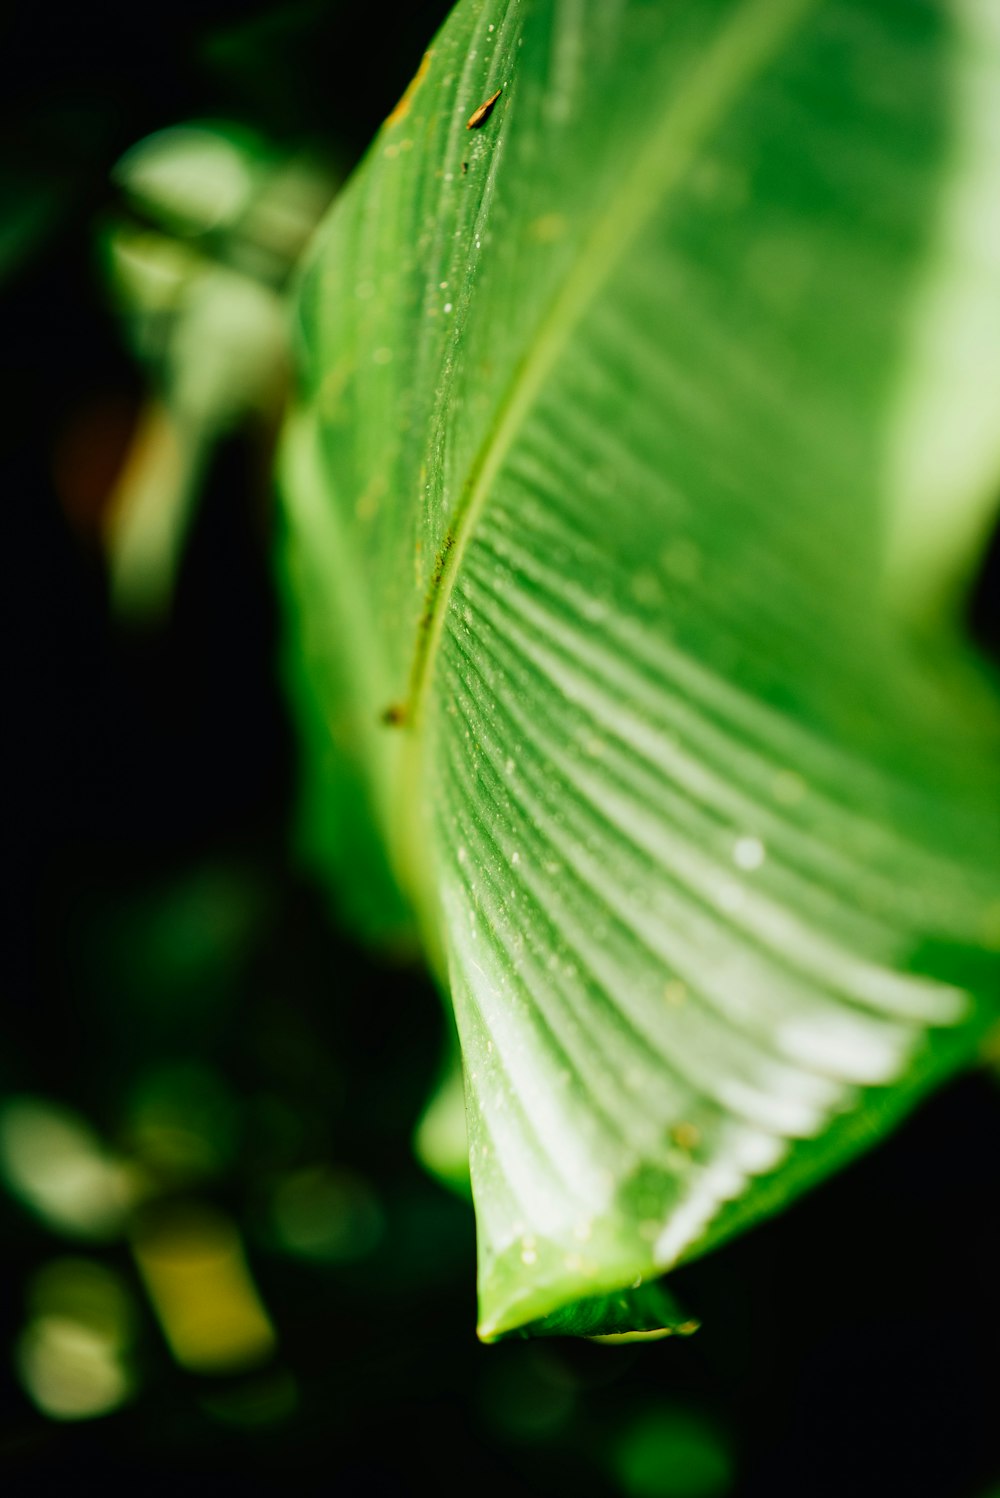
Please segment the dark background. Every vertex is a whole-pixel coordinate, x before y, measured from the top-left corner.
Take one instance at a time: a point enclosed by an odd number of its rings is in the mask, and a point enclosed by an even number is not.
[[[136,1082],[164,1061],[213,1077],[228,1120],[220,1166],[199,1191],[237,1222],[280,1343],[273,1369],[219,1381],[174,1364],[124,1242],[93,1248],[63,1241],[9,1192],[0,1192],[4,1292],[0,1302],[0,1484],[13,1494],[63,1480],[71,1490],[393,1493],[631,1493],[666,1498],[717,1494],[984,1498],[999,1481],[1000,1216],[995,1169],[1000,1091],[985,1071],[950,1086],[877,1151],[772,1222],[672,1279],[680,1300],[704,1325],[693,1339],[614,1349],[568,1342],[477,1344],[472,1213],[413,1163],[409,1137],[435,1076],[441,1042],[440,1003],[419,968],[381,965],[337,929],[324,895],[291,858],[289,832],[297,775],[293,733],[280,688],[267,452],[238,434],[217,448],[184,559],[169,628],[129,632],[111,618],[99,516],[145,392],[95,268],[94,223],[116,200],[108,174],[123,151],[153,130],[206,114],[246,121],[281,146],[305,141],[346,171],[407,82],[446,7],[305,3],[277,8],[209,0],[154,12],[137,6],[60,12],[24,4],[0,19],[0,206],[43,182],[51,208],[3,282],[0,369],[6,735],[4,1022],[0,1093],[32,1093],[72,1107],[115,1147],[122,1147]],[[60,1423],[39,1412],[18,1380],[13,1354],[36,1268],[64,1253],[91,1255],[118,1272],[140,1305],[133,1398],[100,1419]],[[286,1251],[268,1228],[267,1192],[282,1173],[319,1160],[350,1170],[379,1204],[381,1231],[369,1252],[341,1263],[308,1262]],[[996,552],[975,601],[976,628],[996,648]],[[719,1456],[710,1486],[678,1452],[684,1438]],[[66,484],[67,453],[87,472]],[[291,1394],[268,1404],[269,1376]]]

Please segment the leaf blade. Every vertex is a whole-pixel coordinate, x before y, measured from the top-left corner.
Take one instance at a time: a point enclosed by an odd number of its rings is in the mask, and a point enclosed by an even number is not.
[[[306,289],[314,350],[313,409],[329,487],[374,584],[373,634],[384,653],[384,688],[407,702],[407,726],[386,756],[387,832],[452,990],[463,1048],[480,1250],[481,1333],[488,1337],[663,1270],[808,1184],[969,1053],[988,1015],[998,973],[987,952],[1000,848],[996,686],[951,638],[920,658],[884,583],[889,425],[899,367],[912,352],[911,297],[931,237],[943,169],[950,17],[945,7],[877,12],[848,2],[772,4],[667,7],[462,5],[439,40],[402,117],[389,124]],[[457,167],[469,110],[504,85],[465,174]],[[379,274],[354,321],[347,294],[368,245]],[[350,370],[333,363],[335,406],[322,393],[341,340],[353,340]],[[368,514],[373,487],[397,499]],[[941,89],[938,127],[926,116]]]

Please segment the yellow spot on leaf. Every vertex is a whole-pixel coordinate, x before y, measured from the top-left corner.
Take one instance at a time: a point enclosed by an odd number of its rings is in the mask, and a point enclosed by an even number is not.
[[[529,236],[536,241],[543,243],[550,243],[562,237],[568,226],[568,222],[564,215],[553,212],[544,215],[536,219],[529,225],[528,232]]]
[[[691,1151],[696,1148],[700,1137],[700,1132],[695,1124],[687,1122],[680,1122],[671,1129],[671,1137],[676,1146],[685,1151]]]
[[[982,926],[982,940],[987,950],[1000,952],[1000,899],[988,905],[984,914]]]
[[[424,55],[416,72],[400,99],[386,120],[386,126],[392,126],[403,120],[408,115],[414,97],[430,66],[433,51],[428,50]]]
[[[674,1328],[664,1327],[649,1330],[607,1334],[590,1336],[587,1340],[598,1345],[616,1346],[634,1343],[653,1342],[667,1338],[674,1334]]]

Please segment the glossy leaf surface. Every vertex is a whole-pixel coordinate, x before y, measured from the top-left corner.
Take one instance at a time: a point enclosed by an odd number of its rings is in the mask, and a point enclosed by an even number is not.
[[[301,659],[337,753],[324,794],[356,830],[360,783],[455,1007],[464,1059],[472,1179],[479,1231],[481,1335],[492,1338],[656,1275],[780,1205],[887,1126],[924,1090],[970,1054],[995,1009],[1000,939],[1000,703],[995,680],[963,644],[960,609],[1000,493],[1000,223],[1000,30],[978,6],[834,0],[471,0],[458,6],[320,237],[300,291],[303,394],[286,443],[287,510]],[[338,859],[356,906],[379,857],[376,834]],[[466,122],[500,88],[482,124]]]

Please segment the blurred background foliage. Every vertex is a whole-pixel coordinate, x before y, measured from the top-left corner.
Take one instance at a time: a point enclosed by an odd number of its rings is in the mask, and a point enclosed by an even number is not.
[[[404,87],[446,6],[365,7],[329,0],[282,5],[208,0],[153,13],[132,6],[59,13],[26,6],[0,17],[0,292],[5,310],[2,382],[7,743],[6,1039],[0,1057],[0,1213],[3,1247],[0,1479],[9,1493],[64,1479],[78,1492],[195,1490],[373,1493],[615,1493],[642,1498],[863,1494],[987,1498],[1000,1479],[997,1433],[1000,1217],[992,1165],[1000,1099],[987,1070],[945,1091],[881,1150],[747,1238],[672,1278],[701,1331],[687,1339],[616,1348],[559,1340],[480,1347],[475,1340],[473,1221],[466,1202],[421,1171],[409,1147],[447,1044],[441,1006],[412,952],[377,959],[351,943],[295,851],[297,760],[282,690],[282,638],[273,571],[272,447],[289,376],[282,291],[309,230]],[[973,602],[973,624],[988,649],[999,639],[995,547]],[[449,1152],[424,1126],[424,1154]]]

